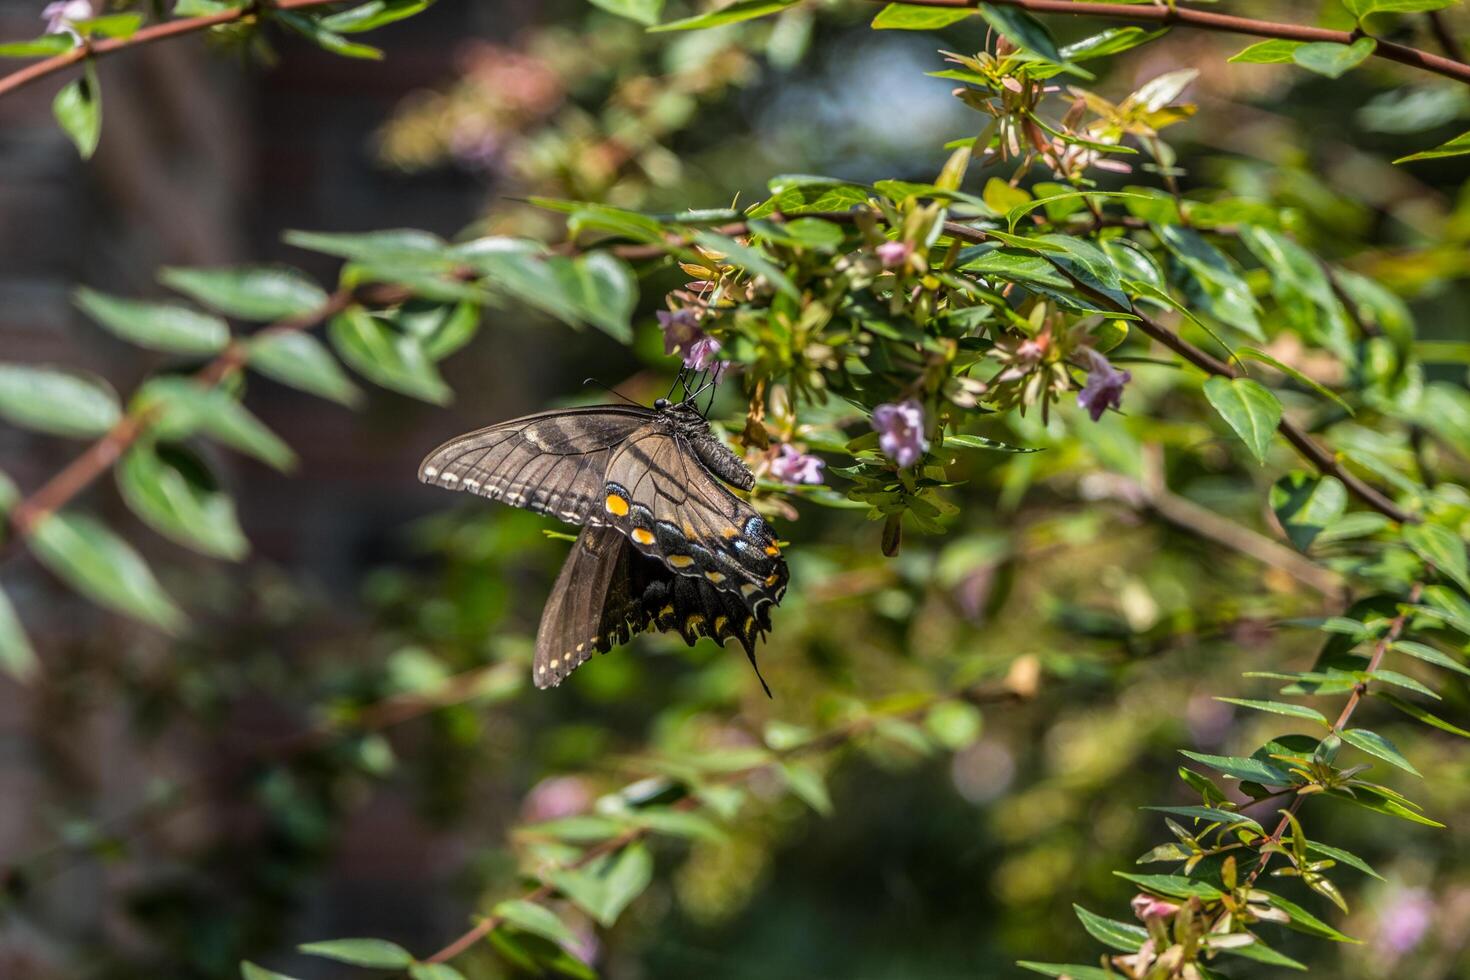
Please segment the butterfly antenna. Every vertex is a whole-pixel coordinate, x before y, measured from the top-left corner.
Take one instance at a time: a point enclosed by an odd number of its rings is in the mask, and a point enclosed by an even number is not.
[[[636,405],[640,405],[640,403],[624,395],[608,385],[595,378],[588,378],[584,379],[583,385],[594,384],[604,389],[615,396],[630,404]]]
[[[762,675],[755,656],[753,648],[746,648],[747,656],[756,675],[764,691],[769,699],[774,700],[772,692],[769,686]]]

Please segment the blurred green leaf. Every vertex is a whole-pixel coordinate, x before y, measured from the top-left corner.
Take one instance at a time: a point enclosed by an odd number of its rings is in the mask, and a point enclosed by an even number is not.
[[[1061,53],[1046,27],[1042,23],[1025,11],[1014,7],[1004,7],[982,4],[975,8],[990,25],[1020,49],[1061,67],[1079,78],[1092,79],[1092,74],[1067,61]]]
[[[207,476],[201,464],[176,449],[161,452],[159,447],[146,440],[134,445],[115,468],[119,491],[133,512],[152,528],[170,539],[208,555],[231,560],[240,560],[248,553],[249,545],[237,521],[234,503],[228,495],[205,485],[202,478]]]
[[[789,789],[795,795],[823,817],[831,817],[833,813],[833,805],[827,789],[824,777],[810,766],[797,763],[783,762],[778,767]]]
[[[1344,5],[1351,13],[1360,18],[1376,13],[1403,13],[1424,12],[1444,9],[1456,5],[1461,0],[1343,0]]]
[[[455,968],[447,964],[413,963],[408,968],[409,980],[464,980],[463,975]]]
[[[372,0],[366,3],[321,18],[320,25],[329,31],[341,33],[353,33],[369,31],[415,15],[428,8],[434,0]]]
[[[929,710],[924,719],[924,725],[929,734],[943,747],[951,751],[957,751],[971,745],[979,738],[982,727],[982,716],[979,708],[969,702],[958,700],[950,700],[939,703]]]
[[[101,436],[120,420],[121,410],[115,394],[102,380],[56,369],[16,364],[0,363],[0,417],[18,426],[57,435],[76,437]]]
[[[720,9],[649,27],[649,32],[704,29],[766,16],[780,11],[792,5],[797,0],[739,0]]]
[[[53,99],[53,113],[59,125],[72,141],[83,159],[91,159],[100,141],[102,118],[101,88],[92,59],[84,61],[83,74],[65,85]]]
[[[975,13],[974,9],[933,7],[904,3],[889,3],[874,18],[869,27],[876,30],[894,29],[901,30],[938,30],[968,18]]]
[[[1333,476],[1318,477],[1302,471],[1294,471],[1274,482],[1270,494],[1270,505],[1294,547],[1305,553],[1320,533],[1334,523],[1346,511],[1347,495],[1343,484]]]
[[[90,316],[120,338],[149,349],[189,355],[216,354],[230,342],[229,326],[221,319],[180,305],[139,302],[113,297],[81,286],[75,293],[76,304]]]
[[[1258,304],[1234,262],[1208,242],[1199,231],[1176,224],[1155,225],[1159,237],[1189,275],[1193,294],[1189,297],[1216,319],[1240,330],[1254,339],[1264,341],[1265,337],[1258,319]]]
[[[278,382],[350,407],[358,405],[362,399],[362,393],[351,381],[326,348],[312,336],[301,331],[262,331],[246,342],[248,364],[252,369]]]
[[[1433,159],[1470,154],[1470,131],[1467,131],[1430,150],[1422,151],[1395,159],[1393,163],[1398,164],[1415,161]]]
[[[448,404],[453,394],[416,338],[401,334],[361,307],[351,307],[332,319],[328,334],[338,353],[346,363],[364,377],[383,387],[436,404]]]
[[[54,56],[72,49],[75,43],[70,36],[58,33],[45,35],[33,40],[0,44],[0,57],[25,58]]]
[[[308,943],[297,947],[300,953],[357,966],[382,969],[402,969],[414,962],[414,958],[403,948],[385,940],[370,938],[354,938]]]
[[[1376,48],[1377,41],[1370,37],[1362,37],[1347,45],[1330,42],[1303,43],[1292,52],[1292,60],[1299,66],[1330,78],[1337,78],[1366,60]]]
[[[295,980],[287,975],[259,967],[247,961],[242,961],[240,965],[242,980]]]
[[[0,588],[0,669],[19,681],[26,682],[35,677],[40,669],[40,663],[12,603],[4,591]]]
[[[145,561],[129,544],[92,516],[53,512],[36,523],[28,539],[29,546],[40,562],[73,588],[97,604],[147,622],[166,632],[178,633],[186,623],[186,617],[161,588]]]
[[[656,25],[664,7],[664,0],[589,0],[593,5],[646,26]]]
[[[1467,572],[1467,554],[1464,540],[1444,526],[1427,522],[1405,525],[1403,532],[1404,541],[1426,562],[1441,574],[1450,578],[1463,589],[1470,591],[1470,576]]]
[[[257,266],[230,268],[164,268],[159,277],[164,284],[219,312],[251,321],[270,321],[303,319],[319,315],[325,310],[329,297],[315,284],[293,269]]]
[[[319,19],[310,15],[277,9],[272,12],[272,17],[325,50],[345,57],[368,60],[381,60],[384,56],[382,51],[370,46],[350,41],[325,26],[325,19]]]
[[[171,376],[151,379],[139,393],[136,400],[137,411],[159,413],[153,431],[161,439],[180,439],[197,432],[203,432],[215,440],[254,457],[279,470],[288,470],[295,465],[295,455],[289,447],[243,406],[236,396],[220,388],[207,388],[181,377]]]
[[[555,912],[542,905],[522,900],[511,900],[499,903],[492,910],[492,915],[499,916],[515,928],[538,935],[564,946],[575,946],[578,942],[577,937]]]
[[[1092,966],[1069,964],[1053,964],[1028,961],[1018,961],[1017,966],[1043,975],[1071,980],[1116,980],[1117,974]]]

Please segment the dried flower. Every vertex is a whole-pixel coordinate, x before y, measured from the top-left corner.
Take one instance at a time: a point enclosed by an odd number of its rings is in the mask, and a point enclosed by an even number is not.
[[[1114,368],[1105,356],[1093,349],[1083,347],[1080,352],[1088,364],[1088,379],[1078,398],[1078,405],[1088,411],[1092,420],[1097,422],[1106,410],[1120,408],[1124,386],[1131,380],[1131,372]]]
[[[1181,906],[1145,893],[1140,893],[1133,898],[1130,903],[1136,917],[1142,921],[1146,921],[1151,918],[1168,918],[1176,914]]]
[[[771,473],[776,479],[789,484],[822,484],[824,480],[823,471],[826,463],[815,455],[803,453],[790,444],[786,443],[780,446],[780,454],[771,463],[769,468]]]
[[[925,434],[925,418],[923,406],[915,399],[909,399],[902,402],[880,404],[873,411],[873,427],[879,434],[879,442],[883,452],[901,467],[909,467],[918,462],[930,446]]]

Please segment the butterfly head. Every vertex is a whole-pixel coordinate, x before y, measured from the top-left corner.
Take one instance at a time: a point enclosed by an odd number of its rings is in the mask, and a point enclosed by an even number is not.
[[[653,407],[655,411],[663,412],[671,408],[672,403],[666,398],[660,398],[655,400]]]

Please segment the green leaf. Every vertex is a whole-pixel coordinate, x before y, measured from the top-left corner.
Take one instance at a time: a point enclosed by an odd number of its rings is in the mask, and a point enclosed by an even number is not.
[[[792,5],[797,0],[740,0],[721,9],[665,23],[649,28],[649,32],[704,29],[766,16],[778,12]]]
[[[724,255],[726,262],[741,267],[751,276],[764,278],[773,288],[794,298],[799,298],[800,292],[787,276],[784,271],[757,248],[742,244],[728,237],[709,230],[696,233],[695,240],[704,247]]]
[[[142,24],[143,16],[138,13],[117,13],[115,14],[106,14],[74,22],[75,29],[84,36],[129,39]]]
[[[1341,738],[1346,742],[1405,771],[1417,776],[1421,775],[1393,744],[1386,737],[1365,729],[1347,729],[1340,732]]]
[[[121,418],[121,410],[115,394],[102,380],[49,368],[0,363],[0,417],[18,426],[51,434],[74,437],[95,437],[107,432]]]
[[[50,34],[33,40],[0,44],[0,57],[26,58],[37,57],[47,57],[64,53],[72,49],[75,43],[70,36],[63,34]]]
[[[664,6],[664,0],[588,0],[595,6],[647,26],[656,24]]]
[[[159,278],[166,285],[224,314],[252,321],[295,320],[321,315],[330,298],[317,285],[293,269],[269,267],[205,268],[175,268],[163,269]]]
[[[333,318],[329,328],[330,341],[344,361],[365,378],[383,387],[436,404],[448,404],[453,394],[416,338],[401,334],[361,307],[352,307]]]
[[[951,751],[958,751],[971,745],[979,738],[982,727],[982,717],[979,708],[969,702],[957,700],[949,700],[937,704],[927,712],[924,721],[925,728],[938,744]]]
[[[1218,888],[1205,882],[1178,875],[1141,875],[1114,871],[1115,875],[1131,882],[1149,892],[1167,897],[1185,899],[1192,897],[1198,897],[1206,901],[1218,899],[1222,893]]]
[[[728,835],[715,824],[700,814],[676,809],[647,807],[636,810],[631,816],[633,823],[661,834],[717,842],[728,840]]]
[[[1004,7],[982,4],[976,8],[981,15],[992,27],[1022,50],[1038,56],[1054,64],[1059,65],[1072,74],[1085,79],[1094,78],[1092,74],[1067,61],[1058,48],[1045,26],[1026,11],[1012,7]]]
[[[1434,11],[1448,8],[1460,2],[1460,0],[1343,0],[1345,7],[1359,19],[1375,13],[1408,13]]]
[[[564,946],[576,946],[578,941],[576,936],[554,912],[542,905],[522,900],[509,900],[497,904],[492,910],[492,915],[503,918],[508,924],[523,931],[537,935]]]
[[[368,60],[381,60],[384,56],[382,51],[376,48],[350,41],[324,26],[324,20],[298,13],[277,9],[272,14],[273,18],[279,21],[325,50],[346,57]]]
[[[259,967],[247,961],[242,961],[240,965],[242,980],[294,980],[292,978],[280,973]]]
[[[1360,858],[1348,851],[1309,840],[1307,846],[1308,851],[1337,861],[1342,864],[1352,867],[1381,881],[1386,880],[1370,866]]]
[[[876,30],[892,29],[901,30],[938,30],[966,19],[975,13],[974,9],[925,6],[903,3],[889,3],[875,17],[869,26]]]
[[[219,352],[230,342],[229,327],[223,320],[182,305],[140,302],[113,297],[81,286],[74,295],[76,304],[91,317],[118,337],[142,347],[154,350],[190,355],[204,355]]]
[[[1165,813],[1213,823],[1219,823],[1231,825],[1242,825],[1258,829],[1262,829],[1260,824],[1255,820],[1238,812],[1203,806],[1146,806],[1141,808],[1148,811]]]
[[[773,196],[747,212],[748,217],[764,217],[778,211],[787,216],[817,212],[844,211],[868,201],[871,192],[864,186],[840,179],[808,175],[795,175],[785,174],[771,179],[767,184]]]
[[[12,603],[4,591],[0,589],[0,669],[20,681],[25,682],[35,677],[40,668],[40,663]]]
[[[1349,415],[1356,414],[1349,404],[1339,395],[1295,368],[1254,347],[1244,346],[1234,351],[1238,360],[1254,360],[1268,365],[1331,401]]]
[[[956,447],[961,448],[1025,454],[1030,453],[1042,452],[1045,447],[1019,447],[978,435],[964,434],[945,434],[942,447],[947,448]]]
[[[1309,707],[1283,702],[1222,697],[1216,697],[1215,700],[1251,709],[1315,721],[1329,728],[1327,720],[1321,713]]]
[[[624,849],[614,860],[603,881],[604,889],[603,902],[595,916],[605,927],[613,925],[626,907],[646,889],[653,877],[653,860],[647,848],[642,843],[635,843]]]
[[[1395,165],[1407,162],[1470,154],[1470,131],[1467,131],[1434,148],[1405,156],[1394,160]]]
[[[1088,933],[1100,942],[1115,949],[1128,952],[1136,952],[1148,937],[1147,930],[1141,926],[1110,919],[1094,914],[1078,904],[1073,903],[1074,912]]]
[[[1307,971],[1306,965],[1274,950],[1251,933],[1253,941],[1245,945],[1229,947],[1221,947],[1221,952],[1250,960],[1302,971]]]
[[[1168,28],[1149,30],[1136,26],[1108,28],[1097,34],[1063,46],[1059,52],[1065,60],[1082,61],[1119,54],[1159,38],[1168,33]]]
[[[1266,896],[1269,903],[1290,916],[1290,926],[1300,931],[1337,942],[1360,944],[1360,941],[1346,935],[1326,923],[1302,907],[1283,897],[1264,890],[1259,890]]]
[[[1330,42],[1303,43],[1292,52],[1292,60],[1299,66],[1331,78],[1337,78],[1358,65],[1371,55],[1376,48],[1377,41],[1370,37],[1361,37],[1349,45]]]
[[[573,326],[590,322],[623,344],[632,341],[631,314],[637,300],[636,281],[626,263],[606,252],[594,252],[577,259],[545,255],[538,244],[507,238],[485,238],[460,248],[458,255],[478,268],[496,289]]]
[[[1470,576],[1467,572],[1467,554],[1464,540],[1447,528],[1441,525],[1425,522],[1405,526],[1403,533],[1404,540],[1422,560],[1431,565],[1441,574],[1450,578],[1463,589],[1470,591]]]
[[[1155,224],[1155,231],[1189,276],[1188,297],[1217,320],[1232,326],[1256,340],[1265,341],[1258,317],[1258,304],[1234,262],[1208,242],[1199,231],[1177,224]]]
[[[1355,785],[1353,796],[1340,789],[1328,790],[1325,795],[1351,803],[1369,810],[1433,828],[1444,828],[1445,824],[1431,819],[1396,801],[1376,794],[1366,792],[1361,785]]]
[[[153,430],[159,438],[177,440],[201,430],[213,439],[283,471],[291,469],[295,464],[295,455],[287,445],[242,405],[236,396],[220,388],[205,388],[178,376],[154,378],[138,394],[136,403],[140,411],[155,411],[162,413]]]
[[[370,938],[357,938],[309,943],[297,947],[299,952],[357,966],[382,969],[402,969],[414,962],[413,956],[401,947],[385,940]]]
[[[408,968],[408,974],[411,980],[464,980],[463,975],[455,968],[447,964],[413,963]]]
[[[53,99],[53,113],[59,125],[75,145],[83,159],[90,159],[99,144],[102,124],[102,108],[100,84],[92,61],[88,59],[84,64],[83,74],[65,85]]]
[[[450,269],[453,265],[453,257],[446,243],[438,236],[416,229],[391,229],[362,233],[334,233],[291,230],[282,235],[285,242],[299,248],[358,261],[379,264],[407,263],[416,265],[429,263],[432,267]]]
[[[1199,762],[1225,775],[1241,780],[1252,781],[1270,785],[1287,786],[1295,781],[1286,771],[1253,758],[1216,756],[1181,749],[1181,754],[1194,761]]]
[[[808,765],[783,762],[778,767],[791,792],[823,817],[830,817],[833,812],[833,805],[822,775]]]
[[[352,407],[360,403],[363,394],[351,381],[326,348],[312,336],[301,331],[262,331],[246,342],[247,362],[252,369],[282,384]]]
[[[356,33],[369,31],[415,15],[428,8],[433,0],[372,0],[359,6],[321,18],[320,23],[327,30],[340,33]]]
[[[1263,464],[1282,415],[1282,407],[1275,395],[1258,383],[1249,379],[1214,376],[1205,381],[1204,392],[1209,402],[1251,451],[1258,463]]]
[[[1269,498],[1270,505],[1294,547],[1305,553],[1319,534],[1335,522],[1346,511],[1347,495],[1343,484],[1333,476],[1320,477],[1301,471],[1294,471],[1273,483]]]
[[[1018,961],[1017,966],[1043,975],[1071,980],[1117,980],[1117,974],[1092,966],[1069,964],[1054,964],[1029,961]]]
[[[185,625],[186,617],[162,589],[144,560],[129,544],[96,519],[86,515],[53,512],[41,519],[34,527],[28,539],[29,546],[42,564],[73,588],[97,604],[151,624],[166,632],[176,633]]]
[[[207,474],[199,462],[176,448],[162,453],[152,442],[144,440],[131,448],[114,470],[119,490],[132,511],[152,528],[170,539],[208,555],[231,560],[240,560],[248,553],[249,545],[237,521],[234,503],[229,496],[205,484]]]
[[[1405,714],[1429,726],[1463,738],[1470,738],[1470,732],[1438,717],[1423,708],[1392,693],[1378,689],[1370,689],[1370,694],[1386,702]]]

